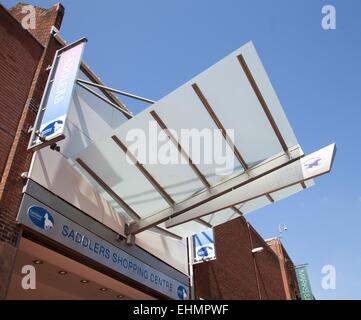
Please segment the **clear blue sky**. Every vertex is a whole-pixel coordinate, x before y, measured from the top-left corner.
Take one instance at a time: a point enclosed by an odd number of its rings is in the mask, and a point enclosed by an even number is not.
[[[157,100],[249,40],[253,41],[305,153],[309,153],[330,143],[337,142],[338,150],[332,173],[318,179],[315,187],[246,216],[264,238],[278,235],[278,223],[283,223],[289,228],[282,241],[296,264],[309,263],[309,272],[314,293],[317,299],[361,299],[361,171],[359,163],[361,156],[360,142],[361,138],[361,18],[361,0],[330,1],[310,0],[218,1],[202,0],[162,1],[158,0],[130,1],[63,1],[66,12],[61,31],[62,36],[70,42],[84,35],[89,39],[85,54],[85,60],[107,85]],[[324,31],[321,27],[321,7],[327,4],[335,5],[337,13],[337,30]],[[321,286],[321,267],[328,264],[335,265],[337,273],[336,290],[323,290]],[[133,112],[140,112],[142,105],[124,101]],[[46,7],[51,6],[54,2],[38,0],[29,2]],[[18,2],[7,0],[3,4],[8,7]]]

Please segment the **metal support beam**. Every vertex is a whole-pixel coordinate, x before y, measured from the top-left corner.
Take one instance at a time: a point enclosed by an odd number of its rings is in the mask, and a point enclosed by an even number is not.
[[[266,193],[265,195],[270,202],[273,203],[274,203],[274,199],[272,197],[269,193]]]
[[[197,207],[182,214],[177,215],[166,221],[166,227],[173,227],[191,220],[200,218],[204,216],[244,202],[252,200],[273,192],[286,188],[293,185],[298,184],[302,181],[328,173],[331,169],[335,151],[335,145],[332,144],[305,157],[293,162],[257,179],[254,180],[223,195],[219,198],[213,199]]]
[[[134,220],[139,220],[140,216],[122,199],[104,182],[104,180],[99,177],[82,159],[78,158],[77,157],[76,161],[100,186],[107,192],[112,199],[116,201],[130,218]]]
[[[212,228],[213,226],[209,223],[200,218],[199,219],[195,219],[195,222],[199,223],[200,224],[201,224],[207,228]]]
[[[218,128],[221,131],[224,138],[233,151],[236,157],[242,166],[245,171],[249,170],[248,169],[248,166],[233,142],[227,134],[227,133],[223,125],[215,113],[213,109],[210,105],[208,101],[196,83],[195,83],[191,86],[207,111]]]
[[[154,227],[150,229],[150,230],[164,236],[170,237],[175,239],[176,240],[180,240],[184,239],[182,237],[177,235],[173,233],[168,230],[161,228],[157,226]]]
[[[190,165],[193,171],[202,182],[205,187],[208,188],[211,186],[204,176],[193,162],[191,158],[190,157],[177,140],[171,133],[166,125],[156,112],[154,110],[150,112],[151,116],[153,117],[160,127],[168,137],[172,143],[176,146],[178,150],[181,154],[187,161],[189,165]]]
[[[81,83],[80,80],[77,80],[77,84],[87,91],[91,93],[100,99],[113,107],[119,111],[120,111],[125,115],[128,117],[132,118],[133,116],[132,114],[121,108],[116,104],[112,102],[95,91],[89,88]]]
[[[131,225],[136,223],[140,220],[140,216],[122,199],[94,172],[82,159],[78,158],[77,157],[76,161],[109,195],[113,200],[117,202],[130,218],[134,220]],[[179,240],[183,238],[169,231],[159,227],[151,227],[150,230],[159,234]],[[134,244],[135,238],[128,235],[130,235],[127,231],[128,225],[125,231],[127,234],[127,244]]]
[[[244,212],[240,212],[242,211],[237,208],[238,207],[232,206],[231,209],[236,213],[241,216],[245,215],[242,213]]]
[[[195,165],[190,157],[180,144],[175,138],[169,130],[167,126],[157,113],[154,110],[150,112],[151,116],[153,117],[160,127],[165,133],[173,144],[177,147],[178,150],[182,155],[188,162],[194,172],[201,181],[206,189],[209,189],[211,186],[204,175],[202,174],[196,165]],[[196,219],[195,221],[207,227],[207,228],[211,228],[214,227],[210,224],[201,219]]]
[[[262,107],[277,137],[279,142],[281,145],[284,152],[288,153],[288,148],[286,143],[273,117],[271,112],[268,107],[267,103],[262,95],[260,90],[247,64],[242,54],[238,56],[237,57],[239,62],[244,72]]]
[[[126,146],[117,136],[113,135],[111,138],[123,151],[131,160],[138,169],[144,176],[152,185],[158,192],[168,204],[172,207],[174,206],[175,202],[170,196],[157,181],[147,170],[136,158],[129,150]]]
[[[77,80],[80,84],[81,83],[96,87],[115,93],[131,98],[144,102],[152,104],[156,102],[155,101],[129,93],[112,88],[102,85],[87,81],[85,80],[79,79]]]
[[[167,126],[155,111],[154,110],[150,112],[150,113],[153,118],[157,122],[159,126],[164,132],[168,137],[171,142],[176,146],[178,151],[188,162],[193,171],[196,175],[202,182],[205,188],[209,189],[211,185],[209,183],[206,178],[201,172],[198,168],[193,162],[191,158],[172,134],[169,130]],[[208,228],[212,228],[212,225],[205,221],[201,219],[196,219],[195,221],[203,225]]]
[[[299,146],[296,146],[289,151],[292,158],[291,162],[288,156],[283,153],[269,161],[255,166],[251,170],[252,177],[251,179],[247,173],[243,173],[231,179],[227,180],[193,196],[193,197],[176,204],[174,208],[165,209],[151,216],[141,220],[137,223],[130,226],[128,232],[136,234],[168,220],[171,217],[189,210],[229,192],[258,178],[276,170],[300,158],[303,154]]]
[[[135,243],[135,235],[131,234],[128,234],[126,237],[126,244],[129,245],[134,245]]]

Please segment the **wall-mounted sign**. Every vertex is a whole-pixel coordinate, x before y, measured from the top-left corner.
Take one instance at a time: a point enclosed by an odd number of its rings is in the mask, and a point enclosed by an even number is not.
[[[60,140],[64,138],[64,131],[65,123],[80,65],[84,48],[86,41],[86,37],[79,40],[62,48],[56,52],[52,67],[39,109],[38,113],[29,144],[28,149],[37,149]]]
[[[206,230],[198,233],[192,236],[193,241],[194,261],[195,262],[199,262],[215,258],[215,251],[214,240],[213,229],[208,229]]]
[[[301,266],[296,266],[295,269],[297,279],[301,297],[302,300],[314,300],[314,297],[312,293],[310,282],[307,271],[306,266],[307,265],[299,265]]]
[[[28,210],[28,215],[33,224],[38,227],[42,229],[47,230],[52,229],[54,226],[54,220],[50,212],[48,212],[45,208],[38,206],[30,206]]]
[[[71,249],[125,276],[142,284],[173,299],[182,300],[188,299],[189,291],[189,286],[157,270],[148,264],[135,257],[74,222],[28,195],[25,193],[18,217],[18,222]]]

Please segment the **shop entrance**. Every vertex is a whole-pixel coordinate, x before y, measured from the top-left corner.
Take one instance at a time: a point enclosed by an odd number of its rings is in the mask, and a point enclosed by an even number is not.
[[[120,300],[143,299],[153,299],[155,298],[139,290],[110,277],[90,267],[78,262],[33,241],[23,237],[21,240],[7,296],[7,299],[48,299],[55,300],[60,299],[83,300]],[[22,273],[24,266],[30,266],[35,267],[35,289],[23,289],[22,282],[27,273]]]

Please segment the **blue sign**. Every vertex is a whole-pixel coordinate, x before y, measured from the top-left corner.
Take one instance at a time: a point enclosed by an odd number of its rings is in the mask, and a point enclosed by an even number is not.
[[[52,135],[60,131],[65,123],[61,120],[57,120],[53,122],[52,122],[45,127],[41,132],[43,136],[47,137]]]
[[[46,139],[46,142],[60,140],[63,136],[65,123],[79,69],[83,51],[85,45],[86,39],[84,38],[57,51],[47,85],[44,92],[43,97],[30,142],[29,148],[40,145],[45,142],[35,134],[39,132],[41,137]]]
[[[138,282],[174,299],[188,299],[187,285],[159,271],[119,248],[103,239],[60,214],[42,205],[37,201],[26,195],[26,199],[30,199],[24,203],[34,203],[37,205],[27,205],[23,203],[18,219],[20,223],[37,230],[37,231],[71,249],[100,263]]]
[[[210,256],[213,252],[214,251],[214,247],[208,246],[204,246],[197,250],[197,255],[201,257],[206,257]]]
[[[41,229],[45,230],[49,230],[53,228],[54,226],[54,220],[52,215],[45,209],[41,207],[37,206],[33,206],[28,209],[28,214],[31,221],[34,225]]]
[[[178,297],[180,300],[184,300],[187,299],[187,291],[184,286],[180,285],[179,285],[177,289],[177,293]]]
[[[203,231],[194,235],[193,236],[194,256],[194,260],[197,262],[202,261],[206,259],[210,259],[215,258],[215,254],[214,239],[213,231],[212,229],[208,229],[208,230]]]

